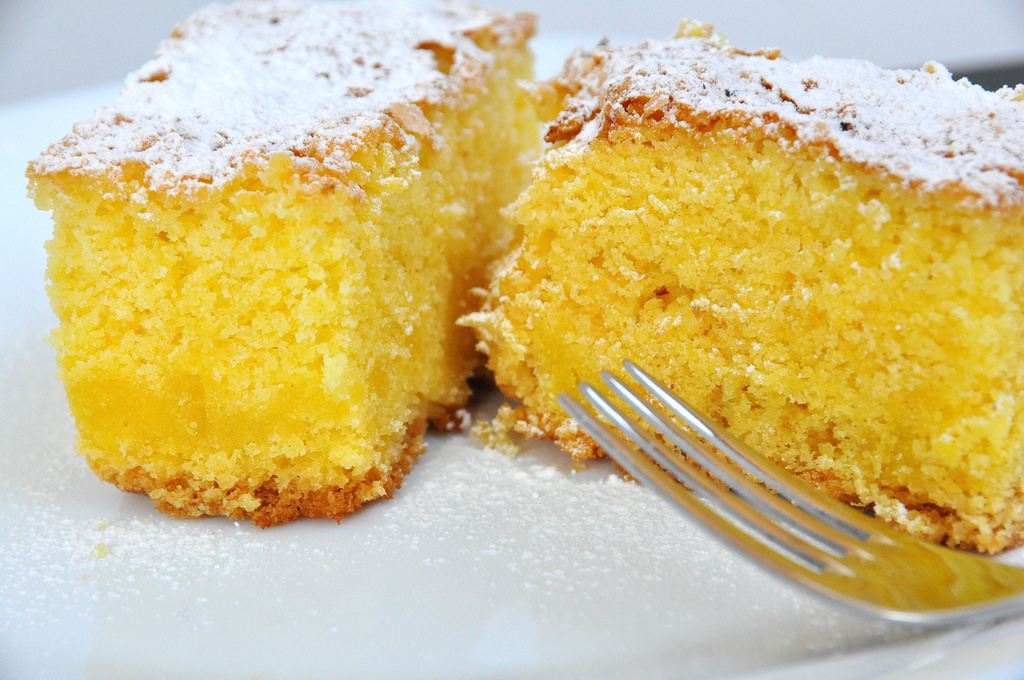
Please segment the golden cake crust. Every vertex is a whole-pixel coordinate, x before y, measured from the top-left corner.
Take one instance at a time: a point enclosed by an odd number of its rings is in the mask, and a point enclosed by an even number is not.
[[[864,61],[816,58],[791,63],[777,50],[743,51],[727,43],[706,24],[683,22],[679,39],[621,47],[602,44],[592,50],[576,50],[559,73],[544,86],[550,107],[559,111],[547,128],[545,140],[566,152],[578,152],[596,140],[608,140],[630,128],[679,128],[698,134],[727,131],[731,135],[780,138],[880,173],[916,190],[943,193],[986,210],[1021,211],[1024,198],[1021,185],[1024,175],[1024,107],[1019,105],[1024,87],[1002,89],[995,95],[965,81],[954,81],[945,66],[931,61],[919,70],[887,70]]]
[[[356,151],[388,141],[413,150],[424,142],[439,143],[427,118],[433,108],[454,102],[463,91],[482,84],[494,59],[487,47],[521,44],[534,33],[534,15],[486,10],[461,0],[430,2],[309,2],[305,0],[244,0],[199,11],[177,26],[150,62],[128,76],[116,103],[100,109],[29,165],[29,175],[104,175],[119,182],[141,171],[143,187],[188,197],[223,185],[240,173],[262,170],[276,153],[294,158],[300,169],[315,170],[321,182],[333,178],[358,191],[346,178],[358,163],[351,158]],[[123,191],[131,195],[140,187],[128,182]]]

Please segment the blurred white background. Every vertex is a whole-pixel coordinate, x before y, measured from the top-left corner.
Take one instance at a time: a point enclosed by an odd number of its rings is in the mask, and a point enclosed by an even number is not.
[[[1007,62],[1024,62],[1024,0],[795,0],[768,2],[733,0],[706,1],[614,0],[480,0],[487,5],[533,11],[541,16],[541,37],[569,33],[588,43],[607,33],[619,40],[668,37],[684,15],[713,23],[737,45],[750,48],[778,46],[791,58],[822,55],[866,58],[887,67],[916,67],[928,59],[940,60],[956,72]],[[0,0],[0,104],[120,79],[143,63],[179,20],[209,0]]]

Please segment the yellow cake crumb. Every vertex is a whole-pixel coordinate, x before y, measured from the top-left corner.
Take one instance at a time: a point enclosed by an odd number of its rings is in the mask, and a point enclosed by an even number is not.
[[[478,420],[474,425],[471,432],[483,445],[509,457],[517,457],[522,451],[521,447],[517,445],[511,435],[518,421],[515,417],[513,408],[507,404],[501,404],[494,418],[490,420]]]

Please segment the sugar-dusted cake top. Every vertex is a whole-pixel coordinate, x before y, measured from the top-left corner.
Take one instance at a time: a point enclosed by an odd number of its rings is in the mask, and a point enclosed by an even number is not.
[[[1024,204],[1024,108],[1022,88],[994,93],[952,78],[943,66],[929,63],[920,70],[887,70],[863,61],[816,58],[800,61],[785,60],[776,51],[744,52],[731,46],[704,24],[684,23],[677,38],[625,47],[601,45],[590,51],[577,51],[550,83],[562,97],[561,111],[547,130],[547,141],[566,145],[566,150],[583,147],[617,127],[632,123],[665,124],[704,130],[723,121],[742,129],[765,127],[799,143],[821,145],[842,159],[880,169],[922,190],[954,189],[969,202],[991,207]]]
[[[295,0],[241,0],[226,6],[214,5],[187,18],[159,48],[154,59],[129,76],[115,104],[101,109],[33,163],[30,172],[110,173],[129,162],[145,164],[147,184],[160,189],[189,192],[200,186],[220,183],[235,174],[245,161],[263,163],[270,154],[281,153],[316,159],[334,171],[345,173],[353,140],[391,120],[407,131],[430,135],[419,106],[439,103],[485,72],[493,57],[474,40],[518,43],[533,33],[532,16],[489,11],[458,0],[403,0],[351,2]]]

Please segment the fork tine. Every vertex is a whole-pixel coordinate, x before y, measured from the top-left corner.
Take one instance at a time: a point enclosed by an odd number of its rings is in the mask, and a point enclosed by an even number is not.
[[[728,464],[729,458],[713,447],[708,446],[682,430],[663,416],[613,374],[603,370],[600,377],[621,400],[664,437],[715,478],[727,485],[731,490],[782,526],[815,543],[836,557],[843,557],[851,550],[861,550],[858,540],[811,515],[781,496],[743,476],[735,466]],[[680,459],[676,452],[670,450],[665,458],[658,454],[658,462],[671,473],[678,468]]]
[[[865,541],[869,539],[888,540],[884,530],[861,513],[825,495],[736,439],[715,422],[702,415],[694,408],[632,362],[627,360],[622,363],[626,372],[667,407],[673,414],[692,428],[727,458],[787,500],[824,523],[860,541]]]
[[[655,458],[663,459],[671,455],[662,444],[645,433],[590,385],[581,382],[580,389],[585,398],[629,439],[654,459],[640,453],[598,421],[579,403],[564,394],[559,397],[559,402],[609,454],[635,478],[647,482],[677,503],[710,529],[755,559],[778,571],[790,573],[795,565],[817,574],[827,571],[850,574],[849,570],[826,551],[789,533],[753,508],[743,499],[711,481],[709,477],[681,456],[674,466],[677,478],[658,465]]]

